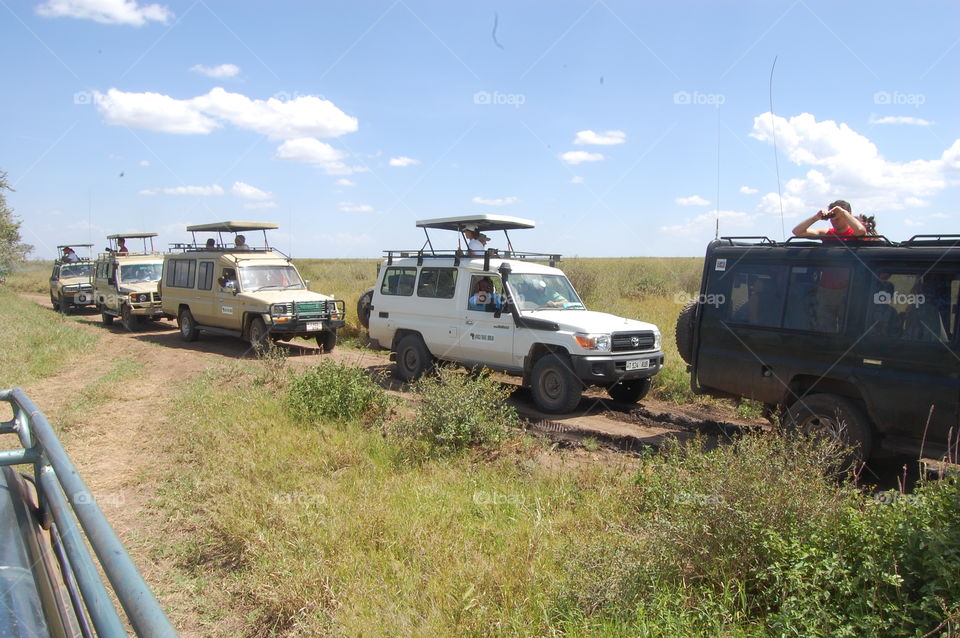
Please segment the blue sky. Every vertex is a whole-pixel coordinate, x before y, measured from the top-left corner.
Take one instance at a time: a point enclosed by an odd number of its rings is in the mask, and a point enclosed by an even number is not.
[[[0,165],[17,191],[7,194],[36,257],[51,258],[58,243],[96,242],[116,232],[156,231],[162,244],[187,240],[185,225],[230,219],[274,221],[280,225],[274,244],[298,257],[374,257],[385,249],[416,248],[424,239],[414,220],[472,213],[498,213],[535,219],[538,229],[514,237],[515,248],[587,256],[701,256],[719,218],[721,235],[766,235],[780,240],[799,220],[839,197],[850,200],[855,211],[876,215],[880,232],[896,240],[916,234],[959,232],[960,132],[960,3],[766,1],[594,2],[179,2],[138,3],[132,0],[0,0],[0,46],[5,64]],[[769,114],[769,76],[775,56],[774,117]]]

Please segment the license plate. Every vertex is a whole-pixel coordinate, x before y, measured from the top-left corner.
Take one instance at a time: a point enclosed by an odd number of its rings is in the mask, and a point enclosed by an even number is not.
[[[323,326],[322,322],[307,322],[306,325],[306,331],[318,331],[322,330]]]
[[[642,360],[632,360],[626,361],[625,369],[628,371],[644,369],[648,369],[650,366],[650,359],[644,359]]]

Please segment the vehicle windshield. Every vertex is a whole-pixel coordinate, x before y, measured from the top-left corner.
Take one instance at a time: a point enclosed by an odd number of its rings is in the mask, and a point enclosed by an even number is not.
[[[508,281],[518,308],[524,310],[560,309],[577,310],[585,310],[585,307],[567,278],[563,275],[519,274],[511,274]]]
[[[134,283],[155,282],[160,280],[162,271],[162,263],[148,263],[146,264],[133,264],[121,265],[120,270],[120,280],[125,283]]]
[[[59,278],[82,277],[89,277],[91,274],[91,269],[92,265],[89,263],[77,263],[73,264],[68,264],[61,267]]]
[[[273,265],[269,266],[249,266],[240,268],[240,278],[242,290],[248,292],[271,289],[275,290],[304,289],[305,287],[296,269],[290,265]]]

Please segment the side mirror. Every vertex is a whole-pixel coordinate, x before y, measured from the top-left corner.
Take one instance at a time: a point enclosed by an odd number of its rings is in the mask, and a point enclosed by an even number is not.
[[[311,281],[309,280],[304,280],[304,285],[305,289],[309,290],[310,285]]]

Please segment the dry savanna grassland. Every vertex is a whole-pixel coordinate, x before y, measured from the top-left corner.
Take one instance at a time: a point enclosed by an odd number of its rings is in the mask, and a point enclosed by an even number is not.
[[[877,494],[831,474],[839,451],[824,443],[770,432],[749,434],[715,448],[697,442],[637,456],[584,448],[560,449],[524,431],[516,412],[502,400],[507,390],[484,374],[468,375],[447,369],[401,393],[390,392],[348,358],[362,355],[359,326],[352,322],[340,347],[349,357],[291,357],[281,347],[256,358],[206,353],[214,339],[181,345],[157,327],[136,336],[62,316],[25,295],[44,295],[47,272],[41,263],[9,276],[0,293],[2,385],[24,385],[50,417],[174,622],[185,636],[768,636],[950,636],[960,621],[960,489],[956,480],[923,483],[910,495]],[[571,259],[563,266],[590,308],[655,322],[663,332],[669,367],[656,379],[660,399],[689,401],[688,380],[674,348],[672,327],[684,299],[696,293],[702,259]],[[345,298],[349,310],[374,278],[373,260],[302,260],[298,265],[315,290]]]

